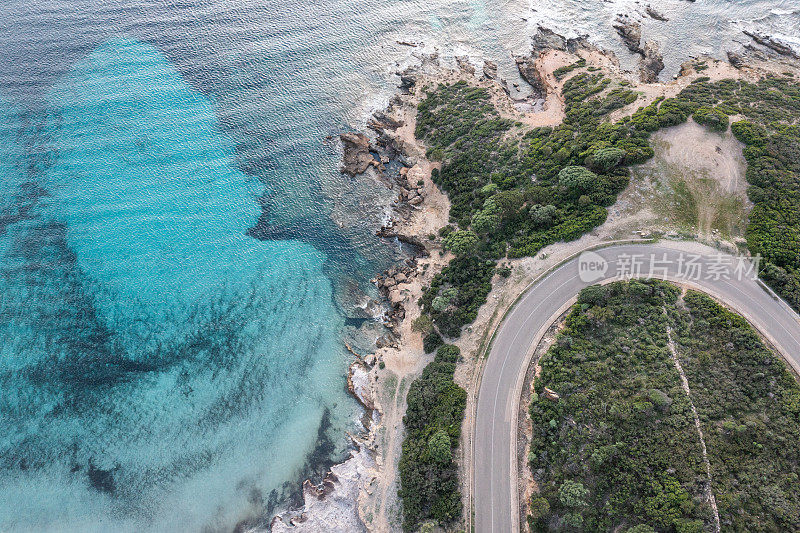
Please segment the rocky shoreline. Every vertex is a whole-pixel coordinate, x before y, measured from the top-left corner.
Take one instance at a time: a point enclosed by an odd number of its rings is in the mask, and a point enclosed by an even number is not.
[[[400,243],[406,247],[408,256],[404,263],[384,271],[372,280],[387,306],[380,319],[388,332],[375,340],[376,353],[363,357],[347,346],[356,359],[347,370],[347,389],[365,410],[362,420],[364,431],[360,436],[350,435],[352,449],[347,460],[332,467],[320,484],[314,484],[307,479],[303,484],[303,507],[276,515],[268,527],[272,532],[313,531],[351,532],[367,530],[366,504],[374,495],[383,460],[377,449],[379,436],[383,431],[384,408],[381,404],[378,375],[385,366],[380,354],[381,350],[402,351],[402,325],[407,317],[406,308],[407,295],[414,285],[420,285],[417,279],[421,269],[417,259],[429,256],[428,246],[419,232],[414,231],[412,219],[422,212],[423,204],[434,186],[430,180],[430,170],[416,163],[420,158],[419,150],[407,144],[408,136],[398,132],[405,124],[404,119],[393,117],[404,113],[390,105],[386,111],[374,113],[368,123],[374,139],[361,132],[348,132],[340,135],[343,153],[341,172],[355,177],[373,167],[379,181],[397,193],[391,218],[375,233],[381,238]],[[401,75],[401,90],[415,86],[416,76],[409,72]]]
[[[374,355],[365,359],[357,358],[349,367],[347,378],[348,391],[362,404],[366,415],[361,419],[367,432],[359,436],[349,435],[352,447],[349,457],[344,462],[334,465],[318,485],[306,480],[302,485],[303,505],[301,509],[288,511],[272,518],[268,531],[276,532],[308,531],[359,532],[367,531],[361,516],[360,503],[374,484],[379,473],[375,450],[375,433],[372,428],[380,422],[380,408],[376,401],[374,372],[375,364]],[[261,530],[249,530],[254,533]]]
[[[304,508],[283,513],[272,520],[271,531],[390,531],[397,517],[388,515],[398,510],[396,499],[396,465],[399,454],[407,378],[416,376],[428,361],[421,347],[421,336],[413,330],[412,322],[421,315],[417,302],[425,285],[448,262],[437,231],[448,222],[449,200],[430,180],[431,170],[439,165],[426,159],[424,147],[414,137],[416,107],[425,86],[461,80],[490,89],[501,113],[533,125],[553,125],[561,121],[558,96],[559,81],[553,77],[554,69],[569,65],[578,56],[589,57],[597,67],[622,77],[615,54],[595,48],[584,38],[568,39],[541,27],[533,37],[531,53],[513,58],[521,77],[533,88],[525,102],[511,100],[507,82],[498,76],[497,63],[485,61],[477,68],[467,57],[456,58],[455,68],[442,67],[436,54],[419,55],[420,64],[398,73],[399,91],[385,110],[375,113],[366,124],[372,134],[349,132],[340,135],[343,151],[342,172],[353,177],[373,168],[380,183],[397,193],[390,218],[377,233],[379,237],[407,247],[409,258],[372,279],[386,306],[381,318],[387,332],[377,338],[375,353],[365,357],[356,354],[347,376],[348,389],[365,409],[363,435],[351,436],[352,450],[349,459],[333,467],[319,486],[307,481],[303,484]],[[514,267],[521,272],[508,281],[497,280],[492,302],[486,304],[475,323],[458,343],[466,353],[477,351],[487,333],[497,323],[500,310],[549,263],[590,241],[609,239],[617,222],[612,214],[604,229],[573,243],[552,246],[542,257],[514,260]],[[640,56],[637,89],[647,101],[676,92],[698,74],[694,67],[699,61],[685,63],[676,83],[657,84],[658,75],[664,68],[657,42],[642,41],[641,24],[622,16],[614,26],[629,49]],[[766,44],[764,49],[750,49],[746,54],[728,53],[729,66],[708,58],[715,65],[707,74],[722,77],[755,61],[763,61],[776,50]],[[475,363],[465,363],[456,376],[467,389],[475,384]],[[529,114],[522,103],[538,105],[538,113]]]

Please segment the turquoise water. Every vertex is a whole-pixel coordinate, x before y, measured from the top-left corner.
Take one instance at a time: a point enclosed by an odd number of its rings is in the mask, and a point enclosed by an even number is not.
[[[339,174],[339,148],[325,137],[363,127],[370,110],[385,105],[394,90],[396,71],[416,62],[415,53],[438,49],[445,64],[461,53],[498,60],[502,77],[516,79],[511,52],[525,52],[537,21],[553,19],[561,30],[585,31],[610,48],[618,44],[607,23],[626,2],[560,2],[530,6],[526,0],[374,0],[300,3],[280,0],[6,0],[0,7],[0,212],[0,531],[229,531],[242,521],[261,525],[299,489],[301,480],[346,454],[345,430],[357,431],[358,408],[345,392],[345,374],[350,356],[342,347],[361,323],[352,303],[374,292],[368,281],[377,271],[403,258],[395,245],[375,238],[394,194],[368,177],[352,179]],[[670,0],[671,26],[646,28],[678,42],[668,62],[730,41],[737,30],[732,18],[792,35],[798,16],[790,10],[763,13],[767,0],[729,4],[722,0],[694,4]],[[687,44],[690,8],[700,13],[702,40]],[[397,40],[420,42],[419,49],[398,45]]]
[[[28,207],[26,215],[2,228],[2,297],[0,397],[0,449],[5,475],[0,477],[0,529],[76,528],[108,531],[112,526],[136,529],[157,524],[159,530],[195,530],[208,523],[228,524],[247,513],[262,511],[270,495],[262,492],[292,478],[314,448],[325,407],[344,402],[342,369],[345,361],[337,335],[344,322],[333,303],[331,284],[322,271],[326,256],[308,244],[292,240],[261,242],[246,234],[259,218],[258,196],[265,186],[236,168],[231,140],[219,131],[213,101],[188,86],[169,61],[153,46],[131,39],[116,39],[103,44],[77,64],[48,91],[49,113],[39,132],[21,137],[26,143],[40,139],[49,164],[37,174],[40,191],[3,206],[8,213]],[[24,161],[14,161],[14,145],[7,142],[24,127],[24,117],[12,115],[5,119],[2,172],[12,180],[10,190],[26,192]]]

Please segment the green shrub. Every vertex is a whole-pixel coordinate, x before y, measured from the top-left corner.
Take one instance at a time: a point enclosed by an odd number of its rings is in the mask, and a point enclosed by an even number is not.
[[[747,145],[758,146],[764,146],[768,141],[768,136],[766,129],[752,122],[744,120],[740,120],[732,124],[731,128],[734,135],[738,140]]]
[[[452,456],[450,439],[446,431],[439,429],[428,439],[428,453],[431,461],[442,464],[449,464],[452,460]]]
[[[436,353],[436,360],[454,363],[458,361],[460,357],[460,349],[454,345],[446,344],[439,347]]]
[[[559,502],[564,506],[570,508],[579,508],[587,506],[586,498],[588,497],[589,493],[588,489],[585,488],[582,483],[567,479],[564,481],[559,489],[558,494]]]
[[[475,252],[479,241],[478,237],[474,232],[467,230],[457,230],[448,235],[443,241],[445,248],[457,255],[466,255]]]
[[[727,130],[729,122],[728,116],[717,108],[703,106],[697,109],[692,116],[695,121],[700,124],[705,126],[711,130],[717,132],[723,132]]]
[[[589,156],[589,163],[592,168],[605,173],[610,171],[621,163],[625,156],[625,151],[616,147],[605,147],[597,150]]]
[[[432,353],[440,346],[445,343],[444,342],[440,334],[434,331],[424,337],[423,342],[423,346],[425,353]]]
[[[568,166],[561,170],[558,175],[558,183],[567,188],[570,192],[577,193],[582,193],[591,192],[595,186],[598,178],[596,174],[584,167],[583,166]]]

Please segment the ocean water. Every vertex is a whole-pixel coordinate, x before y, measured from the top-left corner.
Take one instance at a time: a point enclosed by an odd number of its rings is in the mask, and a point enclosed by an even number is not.
[[[344,377],[350,358],[341,341],[361,324],[352,302],[373,292],[368,279],[403,256],[396,244],[373,237],[388,212],[393,194],[368,177],[350,178],[339,175],[339,147],[326,137],[363,126],[370,111],[385,105],[394,90],[396,71],[417,61],[416,54],[438,50],[445,63],[460,55],[498,60],[503,77],[516,79],[511,52],[526,52],[535,23],[545,21],[560,31],[585,33],[631,62],[607,25],[615,10],[636,9],[624,3],[560,1],[542,6],[524,1],[383,0],[296,3],[283,0],[6,0],[0,7],[0,309],[0,531],[230,531],[240,520],[263,524],[311,472],[346,453],[345,431],[357,429],[358,408],[346,393]],[[745,24],[796,37],[798,14],[785,2],[676,2],[664,7],[675,23],[645,26],[650,36],[682,44],[668,56],[668,69],[696,52],[720,53]],[[696,39],[680,20],[703,20]],[[398,44],[397,40],[418,42],[418,48]]]
[[[616,52],[624,68],[634,70],[637,58],[621,46],[615,31],[610,28],[619,14],[628,14],[631,18],[642,22],[643,39],[658,41],[664,56],[665,70],[661,77],[668,79],[679,71],[681,63],[692,57],[707,55],[724,58],[727,50],[741,50],[744,45],[753,43],[750,38],[742,34],[742,30],[764,33],[779,39],[800,53],[800,4],[795,0],[703,0],[695,2],[684,0],[661,0],[657,2],[641,2],[637,0],[559,0],[555,2],[540,0],[531,0],[533,12],[530,23],[561,28],[570,36],[588,34],[597,45]],[[648,16],[645,10],[648,4],[670,20],[666,21],[656,20]]]
[[[294,240],[257,241],[246,233],[260,217],[258,198],[265,185],[235,167],[233,143],[218,128],[212,100],[190,87],[155,47],[132,39],[113,39],[92,50],[46,92],[49,107],[35,134],[21,140],[40,145],[34,157],[46,160],[33,177],[23,168],[5,169],[17,183],[3,235],[0,407],[2,414],[0,504],[1,529],[138,529],[143,524],[162,530],[198,529],[205,524],[228,524],[268,503],[269,491],[291,478],[314,448],[323,414],[346,400],[341,382],[344,359],[337,334],[344,323],[333,302],[331,282],[322,271],[326,256],[309,244]]]

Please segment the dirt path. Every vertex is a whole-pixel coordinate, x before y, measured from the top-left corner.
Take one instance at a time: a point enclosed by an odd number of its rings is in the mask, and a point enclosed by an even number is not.
[[[678,357],[676,348],[672,338],[672,331],[668,323],[666,329],[668,344],[672,360],[680,376],[683,389],[689,400],[695,426],[699,436],[704,464],[708,480],[706,488],[706,497],[713,509],[715,521],[715,532],[720,533],[721,528],[718,510],[716,500],[712,488],[711,466],[708,458],[706,445],[698,414],[692,399],[689,383]],[[664,311],[665,316],[668,314],[665,306]]]
[[[407,390],[403,390],[408,380],[398,377],[394,393],[394,402],[391,408],[386,409],[383,421],[387,436],[385,447],[384,463],[383,475],[379,477],[380,481],[377,491],[379,493],[377,511],[373,525],[373,531],[381,533],[391,531],[392,522],[389,517],[389,500],[394,500],[397,469],[387,464],[390,461],[394,461],[398,454],[398,444],[402,431],[402,420]]]

